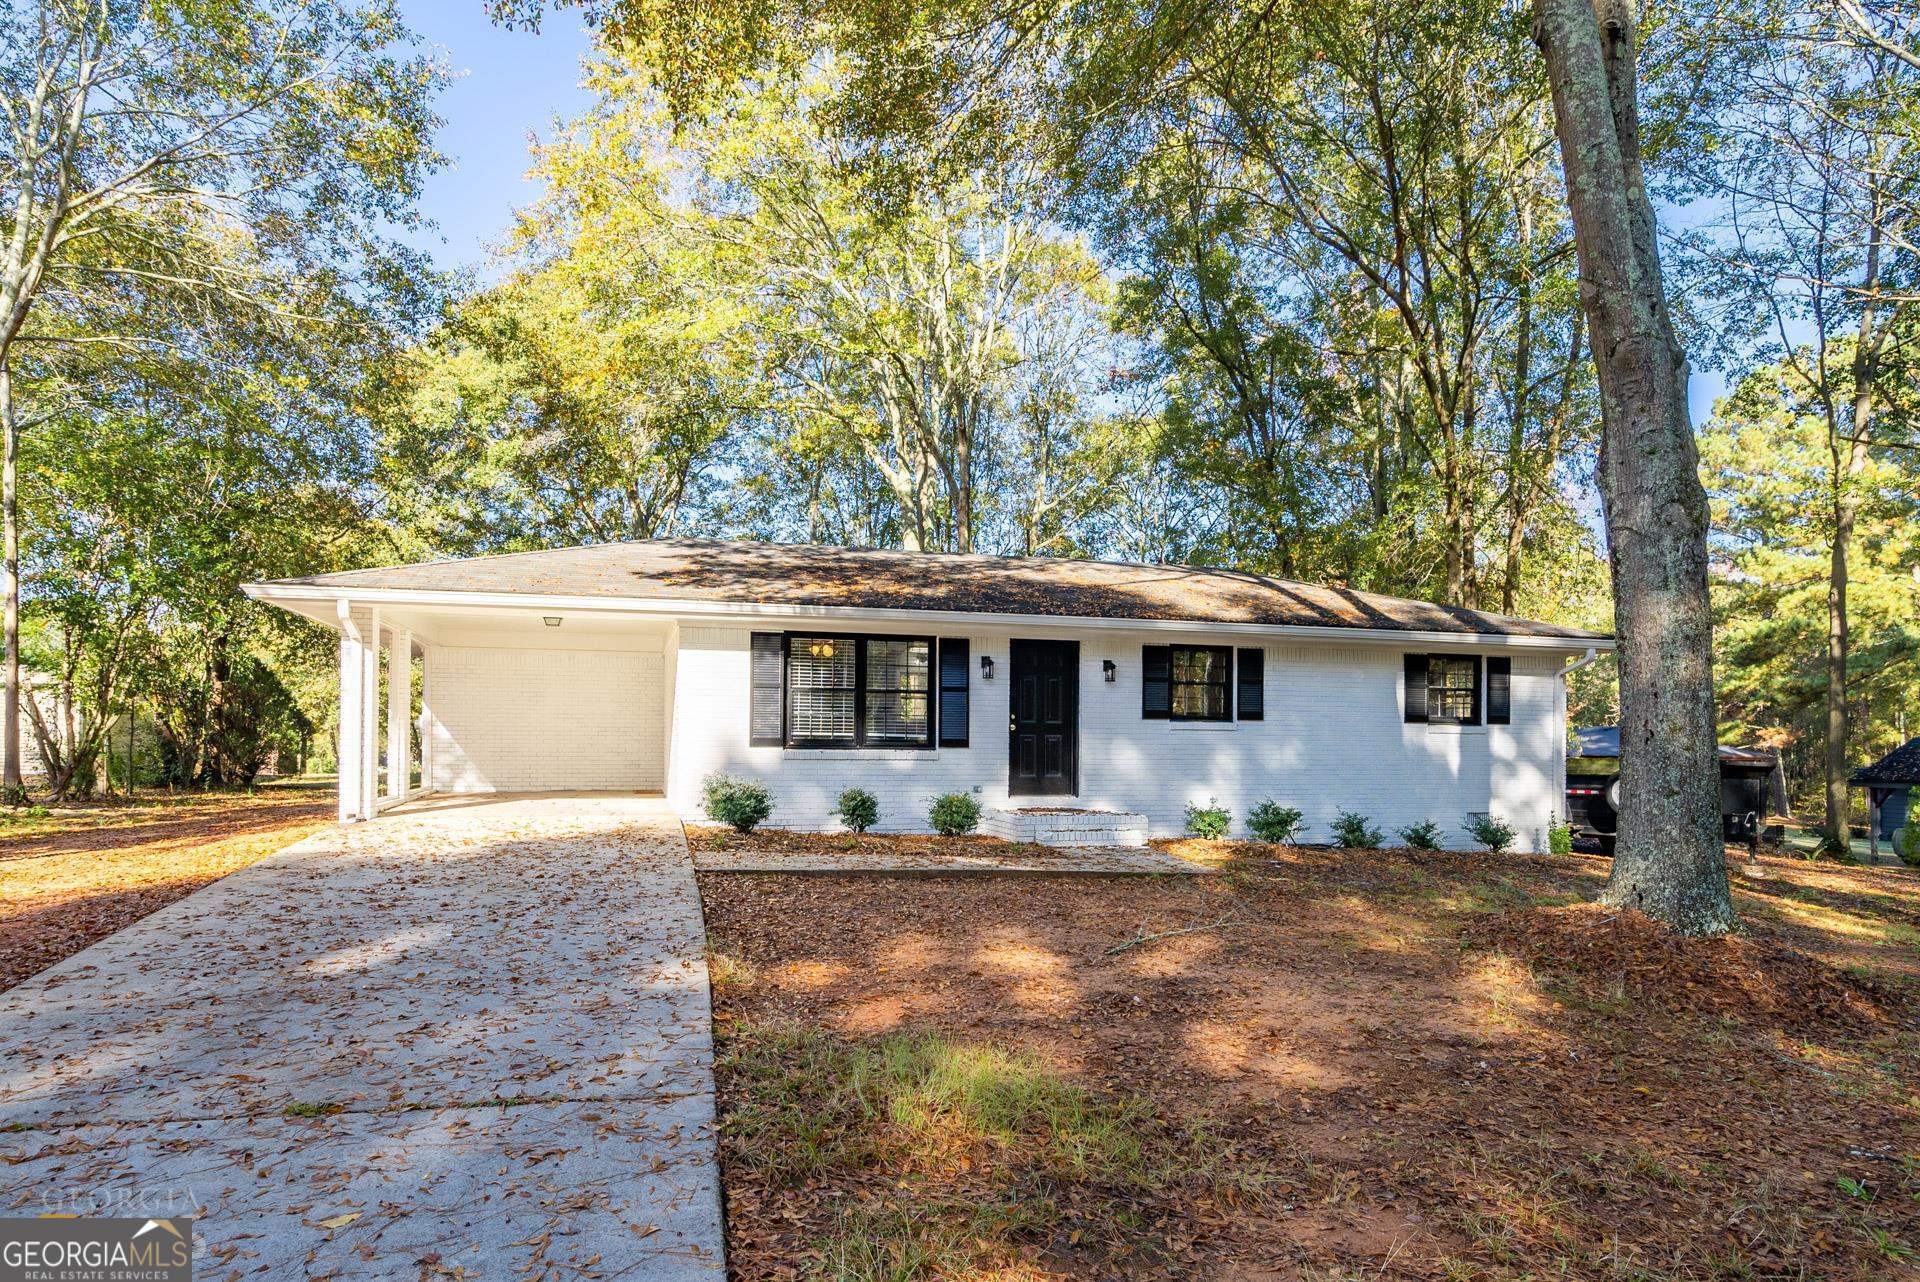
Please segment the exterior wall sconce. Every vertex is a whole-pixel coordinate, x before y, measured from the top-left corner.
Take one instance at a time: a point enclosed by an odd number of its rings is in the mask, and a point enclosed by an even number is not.
[[[980,670],[984,680],[993,680],[994,662],[990,656],[983,654],[980,658]]]
[[[561,616],[543,616],[543,622],[545,626],[552,628],[556,628],[560,626],[562,622]]]
[[[1115,683],[1117,675],[1117,665],[1112,659],[1102,660],[1102,670],[1105,682],[1110,684]]]

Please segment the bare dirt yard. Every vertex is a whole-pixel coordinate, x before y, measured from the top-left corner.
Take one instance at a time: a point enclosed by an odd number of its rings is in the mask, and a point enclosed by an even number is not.
[[[331,794],[324,789],[279,785],[245,792],[146,794],[51,808],[45,816],[0,810],[0,989],[7,988],[218,878],[261,859],[322,826],[332,815]]]
[[[1720,942],[1679,942],[1644,920],[1586,907],[1608,868],[1605,859],[1346,851],[1171,842],[1180,854],[1227,864],[1215,878],[701,876],[713,963],[731,1271],[741,1279],[1297,1278],[1857,1278],[1912,1276],[1920,1237],[1920,1003],[1920,882],[1912,872],[1766,859],[1767,879],[1735,878],[1747,935]]]

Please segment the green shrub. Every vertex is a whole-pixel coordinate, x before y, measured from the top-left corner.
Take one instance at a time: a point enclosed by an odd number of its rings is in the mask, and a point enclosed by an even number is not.
[[[878,821],[879,811],[877,798],[870,791],[857,787],[851,787],[840,793],[834,813],[854,833],[864,833]]]
[[[1570,855],[1573,850],[1572,829],[1567,825],[1553,822],[1548,829],[1549,851],[1555,855]]]
[[[1893,842],[1895,851],[1902,861],[1910,866],[1920,867],[1920,814],[1910,810],[1910,818],[1907,824],[1893,833]]]
[[[703,792],[704,807],[708,816],[742,833],[750,832],[771,814],[773,807],[769,792],[763,784],[725,776],[714,776],[705,781]]]
[[[1399,829],[1399,836],[1412,848],[1420,850],[1435,851],[1440,849],[1440,828],[1434,821],[1428,820]]]
[[[1907,814],[1904,826],[1892,835],[1895,852],[1903,862],[1911,866],[1920,867],[1920,786],[1909,790]]]
[[[1231,826],[1231,811],[1211,799],[1205,807],[1190,802],[1186,808],[1186,831],[1195,836],[1209,840],[1218,840],[1227,836]]]
[[[1247,821],[1249,830],[1261,841],[1278,844],[1292,843],[1304,815],[1301,810],[1268,799],[1250,809]]]
[[[977,827],[981,814],[981,806],[977,799],[966,793],[948,793],[937,798],[933,803],[929,814],[930,822],[935,831],[945,836],[960,836],[971,832]]]
[[[1331,826],[1336,843],[1343,848],[1366,849],[1378,848],[1382,840],[1382,831],[1372,826],[1364,816],[1355,812],[1343,811],[1337,815]]]
[[[1504,854],[1512,845],[1517,835],[1516,830],[1509,824],[1488,814],[1473,814],[1466,817],[1465,830],[1478,843],[1494,854]]]

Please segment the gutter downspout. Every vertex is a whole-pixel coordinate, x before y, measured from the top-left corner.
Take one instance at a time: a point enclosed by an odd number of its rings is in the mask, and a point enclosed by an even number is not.
[[[1582,658],[1564,667],[1559,674],[1562,680],[1579,670],[1597,661],[1601,655],[1597,648],[1589,647]]]

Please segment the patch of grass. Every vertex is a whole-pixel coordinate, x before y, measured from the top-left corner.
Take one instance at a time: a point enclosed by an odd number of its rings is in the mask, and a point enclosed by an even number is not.
[[[982,1265],[983,1243],[1040,1236],[1050,1208],[1002,1202],[981,1204],[957,1199],[914,1207],[862,1205],[840,1213],[832,1231],[814,1242],[825,1276],[840,1282],[911,1282],[916,1279],[969,1277]],[[1023,1275],[996,1272],[995,1277],[1009,1279]]]
[[[1913,1261],[1920,1257],[1913,1248],[1883,1229],[1876,1226],[1867,1226],[1866,1232],[1870,1244],[1875,1251],[1886,1259],[1910,1266]]]
[[[731,942],[710,936],[707,941],[707,957],[710,987],[716,992],[750,987],[757,979],[758,974],[752,963],[740,955]]]
[[[717,1061],[723,1086],[723,1133],[729,1165],[746,1173],[782,1203],[848,1180],[866,1190],[883,1181],[890,1190],[884,1202],[834,1198],[834,1217],[815,1242],[829,1277],[862,1280],[957,1276],[1016,1263],[1019,1244],[1051,1241],[1071,1219],[1074,1246],[1111,1259],[1154,1250],[1154,1232],[1142,1208],[1200,1194],[1241,1206],[1271,1187],[1276,1175],[1236,1154],[1204,1120],[1170,1123],[1138,1097],[1096,1094],[1059,1076],[1031,1055],[919,1033],[850,1043],[813,1030],[752,1024],[731,1031]]]

